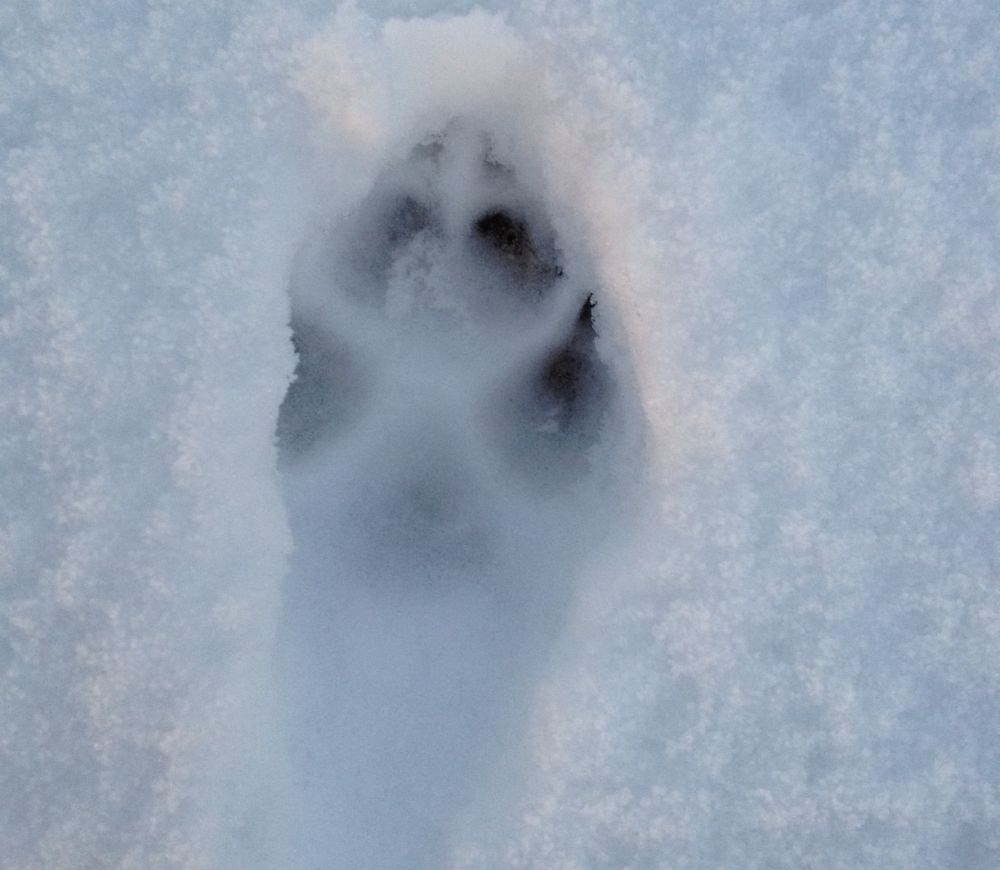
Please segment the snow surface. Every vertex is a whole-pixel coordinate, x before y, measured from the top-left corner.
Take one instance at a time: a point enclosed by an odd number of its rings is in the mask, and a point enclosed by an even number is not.
[[[0,379],[0,669],[0,865],[4,868],[991,868],[1000,866],[1000,167],[1000,13],[991,2],[560,3],[445,3],[173,2],[7,4],[0,11]],[[577,412],[531,386],[592,292],[596,337],[579,345],[597,384]],[[522,216],[534,236],[537,295],[518,295],[526,279],[468,227],[498,203]],[[400,235],[393,205],[406,191],[438,217]],[[430,140],[445,150],[423,163],[412,149]],[[319,435],[301,450],[291,443],[304,428]]]

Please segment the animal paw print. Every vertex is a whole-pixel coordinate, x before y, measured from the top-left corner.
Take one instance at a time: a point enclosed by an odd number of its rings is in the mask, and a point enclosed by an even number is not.
[[[290,288],[297,369],[279,414],[277,434],[293,548],[276,644],[289,765],[300,811],[284,866],[328,866],[330,854],[347,867],[445,867],[448,846],[441,821],[458,817],[516,733],[531,682],[563,620],[580,565],[613,507],[595,471],[618,468],[601,446],[619,447],[621,369],[603,358],[601,289],[585,266],[568,258],[547,206],[488,136],[458,122],[422,141],[395,165],[387,166],[355,209],[318,230],[301,250]]]
[[[521,183],[516,170],[498,157],[490,137],[457,123],[417,144],[403,161],[383,171],[362,203],[307,243],[292,285],[293,339],[299,363],[279,416],[278,439],[283,461],[292,465],[317,452],[334,450],[339,439],[365,423],[389,425],[394,409],[421,402],[421,391],[454,421],[463,436],[478,441],[471,454],[491,452],[521,479],[544,486],[588,473],[588,448],[599,440],[614,403],[615,380],[598,347],[599,291],[584,271],[564,262],[563,249],[544,203]]]

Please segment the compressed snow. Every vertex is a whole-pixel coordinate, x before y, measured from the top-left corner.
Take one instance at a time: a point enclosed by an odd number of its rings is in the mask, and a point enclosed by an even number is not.
[[[6,868],[160,867],[991,868],[1000,864],[999,648],[1000,342],[997,13],[991,4],[732,3],[518,4],[497,15],[462,4],[281,4],[17,4],[0,11],[0,228],[0,617],[0,865]],[[538,419],[521,385],[586,291],[596,293],[594,355],[617,390],[558,474],[540,464],[562,412]],[[549,236],[566,278],[538,319],[476,307],[460,292],[468,277],[502,291],[505,280],[474,257],[462,232],[495,195]],[[280,408],[296,366],[288,322],[295,313],[347,342],[330,364],[349,384],[322,460],[306,468],[274,447]],[[374,257],[362,226],[401,185],[418,187],[441,212],[443,228],[386,265],[385,303],[358,309],[329,257]],[[407,155],[430,134],[445,136],[445,168],[420,176]],[[481,133],[515,181],[485,188],[478,174]],[[305,608],[296,596],[319,576],[333,578]],[[435,317],[460,324],[442,340]]]

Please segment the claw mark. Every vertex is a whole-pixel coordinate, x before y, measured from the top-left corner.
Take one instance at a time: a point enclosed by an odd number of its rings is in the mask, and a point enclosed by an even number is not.
[[[585,415],[585,411],[603,376],[604,366],[596,356],[594,342],[597,334],[593,324],[593,310],[596,305],[592,294],[588,294],[578,313],[573,333],[568,342],[549,357],[543,366],[538,381],[538,390],[544,398],[542,403],[549,406],[549,413],[555,417],[558,429],[562,431],[576,419]]]

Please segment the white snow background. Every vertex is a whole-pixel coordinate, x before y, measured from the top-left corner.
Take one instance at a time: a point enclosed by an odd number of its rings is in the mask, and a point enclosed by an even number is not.
[[[352,868],[378,854],[401,868],[993,868],[1000,865],[1000,245],[1000,10],[991,2],[560,3],[541,0],[475,12],[467,4],[214,2],[12,3],[0,7],[0,669],[0,868]],[[564,561],[569,602],[514,656],[496,638],[451,650],[475,675],[480,656],[519,670],[488,707],[495,738],[481,748],[460,735],[399,773],[406,782],[441,765],[469,779],[467,802],[431,790],[421,818],[418,787],[393,806],[394,754],[378,769],[380,741],[413,727],[377,710],[353,723],[352,740],[372,728],[353,787],[386,781],[385,811],[367,826],[332,782],[323,787],[331,808],[308,808],[290,754],[310,737],[282,707],[297,690],[280,661],[280,626],[297,553],[274,442],[279,409],[296,365],[288,325],[292,265],[316,223],[362,198],[376,175],[418,137],[463,111],[512,136],[569,255],[589,259],[602,282],[600,348],[635,399],[620,406],[626,429],[646,431],[647,449],[616,454],[610,477],[641,480],[630,510],[609,506],[602,539],[567,500],[565,543],[519,547],[513,500],[500,506],[512,566]],[[527,540],[558,515],[541,501],[523,520]],[[411,706],[435,722],[439,676],[426,674],[427,696]],[[548,613],[547,573],[517,577]],[[373,635],[364,656],[392,664],[391,639]],[[352,711],[367,695],[347,688]]]

